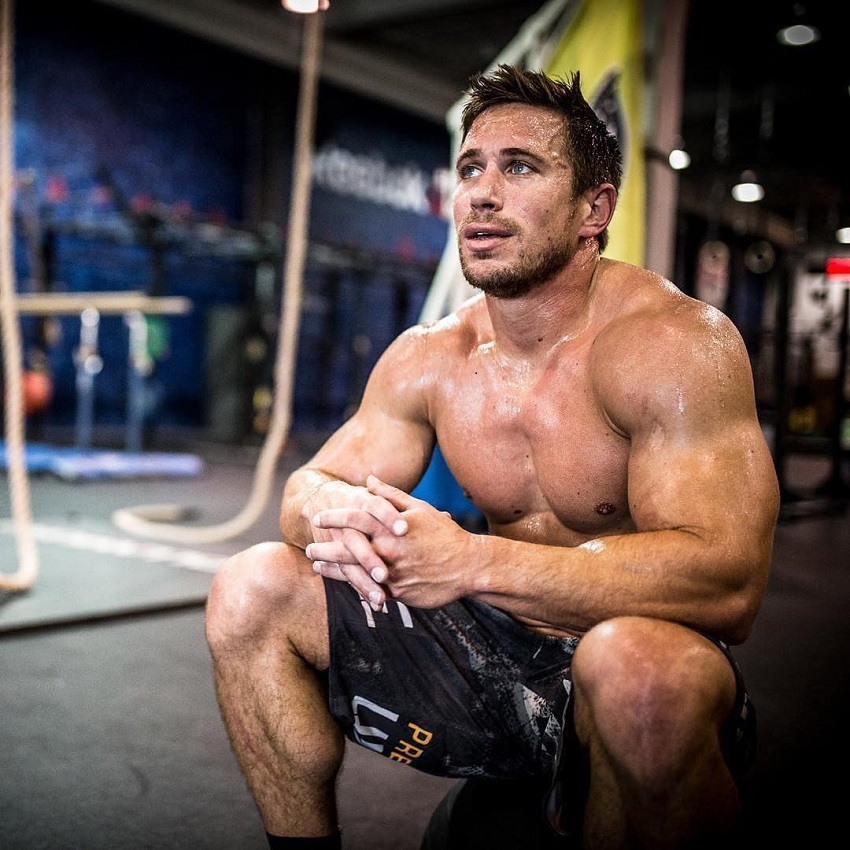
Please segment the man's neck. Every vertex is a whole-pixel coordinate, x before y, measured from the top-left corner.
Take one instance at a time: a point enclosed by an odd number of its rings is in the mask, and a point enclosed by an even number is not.
[[[539,353],[581,334],[588,327],[594,286],[601,261],[594,240],[587,240],[558,275],[520,298],[507,299],[486,295],[487,305],[494,331],[494,342],[506,353],[526,354]]]

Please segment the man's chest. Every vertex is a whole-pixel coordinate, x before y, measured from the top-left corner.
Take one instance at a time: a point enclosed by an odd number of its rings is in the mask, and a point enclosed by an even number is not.
[[[628,522],[627,477],[629,442],[610,426],[582,372],[566,372],[542,380],[525,382],[496,382],[490,379],[466,385],[467,393],[448,393],[441,401],[435,419],[438,441],[447,463],[464,491],[494,524],[507,525],[517,523],[547,523],[573,530],[576,534],[592,536]]]

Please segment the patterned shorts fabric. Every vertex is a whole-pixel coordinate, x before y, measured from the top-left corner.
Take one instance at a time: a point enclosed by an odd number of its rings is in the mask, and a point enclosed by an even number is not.
[[[510,779],[553,776],[561,744],[570,690],[571,662],[580,638],[559,638],[535,634],[497,608],[466,598],[437,609],[417,609],[390,599],[377,613],[345,582],[325,580],[331,651],[328,685],[330,710],[348,738],[387,757],[433,775],[462,778]],[[743,768],[752,757],[756,717],[740,672],[726,645],[714,640],[731,662],[738,682],[738,702],[724,732],[724,751],[734,769]]]

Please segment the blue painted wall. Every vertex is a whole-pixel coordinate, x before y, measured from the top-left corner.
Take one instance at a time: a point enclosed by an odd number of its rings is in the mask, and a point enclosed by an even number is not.
[[[151,383],[152,417],[165,424],[203,425],[206,387],[203,376],[209,313],[217,309],[246,310],[273,338],[280,285],[258,301],[255,258],[240,256],[231,239],[249,225],[252,167],[263,140],[257,138],[257,116],[272,99],[284,115],[278,153],[282,160],[278,207],[288,207],[297,75],[90,0],[31,0],[16,4],[15,60],[15,158],[21,181],[17,200],[16,271],[20,291],[31,289],[34,267],[25,228],[33,201],[47,242],[51,288],[69,291],[139,290],[189,296],[195,305],[191,315],[165,319],[166,342]],[[328,246],[357,262],[328,264],[323,253],[310,248],[295,392],[295,428],[328,428],[338,423],[354,401],[366,372],[395,333],[416,319],[448,232],[429,178],[447,165],[450,146],[445,128],[325,85],[320,90],[317,124],[317,163],[327,166],[316,183],[311,206],[310,239],[313,247]],[[126,330],[120,317],[103,318],[100,343],[106,366],[97,380],[96,422],[122,422],[126,403],[127,375]],[[73,352],[78,343],[77,319],[63,318],[54,324],[61,334],[47,349],[57,391],[47,417],[59,423],[72,421],[75,401]],[[378,195],[382,182],[418,187],[428,202],[411,205]],[[342,191],[351,181],[333,182],[340,165],[366,170],[363,192]],[[24,322],[28,351],[37,344],[38,322]],[[275,245],[285,240],[286,221],[275,221]]]

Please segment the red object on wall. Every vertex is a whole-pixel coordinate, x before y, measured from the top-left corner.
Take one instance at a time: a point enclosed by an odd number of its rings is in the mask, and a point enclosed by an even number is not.
[[[50,404],[53,394],[53,386],[50,377],[43,372],[27,371],[22,374],[23,402],[25,416],[30,416],[42,412]]]
[[[850,278],[850,257],[834,257],[828,259],[826,263],[826,273],[827,277],[840,278]]]

